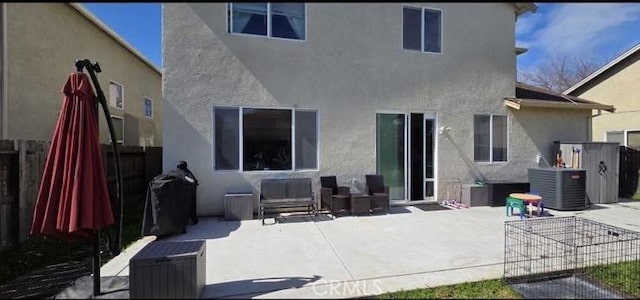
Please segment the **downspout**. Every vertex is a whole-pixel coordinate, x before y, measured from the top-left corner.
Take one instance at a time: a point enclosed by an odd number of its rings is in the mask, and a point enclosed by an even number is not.
[[[2,40],[0,60],[1,69],[0,84],[0,90],[1,95],[0,104],[0,139],[8,139],[8,92],[7,88],[8,84],[7,47],[7,3],[2,2],[2,16],[1,14],[2,21]]]
[[[598,109],[596,114],[592,114],[594,113],[592,111],[589,116],[587,118],[587,140],[589,141],[593,141],[593,118],[597,117],[602,115],[602,110]]]

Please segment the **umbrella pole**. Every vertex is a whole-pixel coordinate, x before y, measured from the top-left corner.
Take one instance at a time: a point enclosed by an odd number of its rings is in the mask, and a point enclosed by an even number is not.
[[[115,256],[119,255],[121,249],[122,217],[123,212],[122,201],[122,180],[120,168],[120,158],[118,148],[118,144],[115,137],[115,131],[107,105],[106,100],[95,73],[101,71],[100,67],[97,62],[92,63],[87,59],[77,60],[75,64],[78,72],[81,72],[83,67],[87,69],[93,84],[96,90],[97,99],[103,109],[108,127],[110,135],[114,159],[116,182],[116,202],[115,206],[116,216],[116,233],[114,245],[109,245],[110,252]],[[100,254],[100,230],[96,230],[94,242],[93,270],[94,278],[94,295],[101,295],[100,287],[101,283],[100,278],[101,259]]]
[[[101,72],[101,68],[97,62],[91,63],[88,59],[76,60],[76,67],[81,66],[87,69],[96,91],[98,103],[102,106],[110,135],[115,167],[116,183],[116,199],[114,213],[116,216],[116,232],[114,245],[110,245],[109,249],[112,255],[116,256],[120,253],[123,215],[122,198],[122,180],[120,168],[120,157],[118,149],[118,144],[116,140],[114,127],[110,115],[106,99],[95,74],[97,72]]]
[[[96,230],[95,235],[94,243],[93,248],[94,246],[93,261],[93,292],[94,296],[101,295],[101,279],[100,270],[101,266],[100,243],[100,230]]]

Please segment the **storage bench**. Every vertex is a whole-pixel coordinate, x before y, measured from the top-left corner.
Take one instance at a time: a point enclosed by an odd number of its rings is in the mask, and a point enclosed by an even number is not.
[[[193,241],[167,242],[157,241],[147,245],[130,259],[129,266],[130,270],[129,279],[129,286],[130,298],[176,299],[199,298],[205,285],[205,275],[206,263],[205,240],[195,240]]]

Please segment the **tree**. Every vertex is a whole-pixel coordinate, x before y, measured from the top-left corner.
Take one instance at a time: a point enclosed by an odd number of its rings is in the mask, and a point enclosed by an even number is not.
[[[594,72],[599,68],[599,64],[593,60],[578,57],[571,59],[566,55],[559,55],[559,54],[544,60],[531,71],[523,71],[519,72],[519,81],[532,85],[538,86],[561,93],[588,76]]]

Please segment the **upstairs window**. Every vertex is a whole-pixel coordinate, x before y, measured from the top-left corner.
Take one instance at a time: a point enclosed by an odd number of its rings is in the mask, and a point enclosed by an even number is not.
[[[144,97],[144,116],[148,118],[153,118],[153,106],[152,99],[148,98],[149,97]]]
[[[110,81],[109,96],[109,103],[111,106],[122,110],[123,108],[123,86],[120,84],[113,81]]]
[[[442,43],[442,12],[439,10],[424,8],[403,7],[403,49],[435,53],[441,53]]]
[[[234,33],[257,35],[280,38],[299,40],[306,40],[306,16],[304,3],[229,3],[229,32]]]

